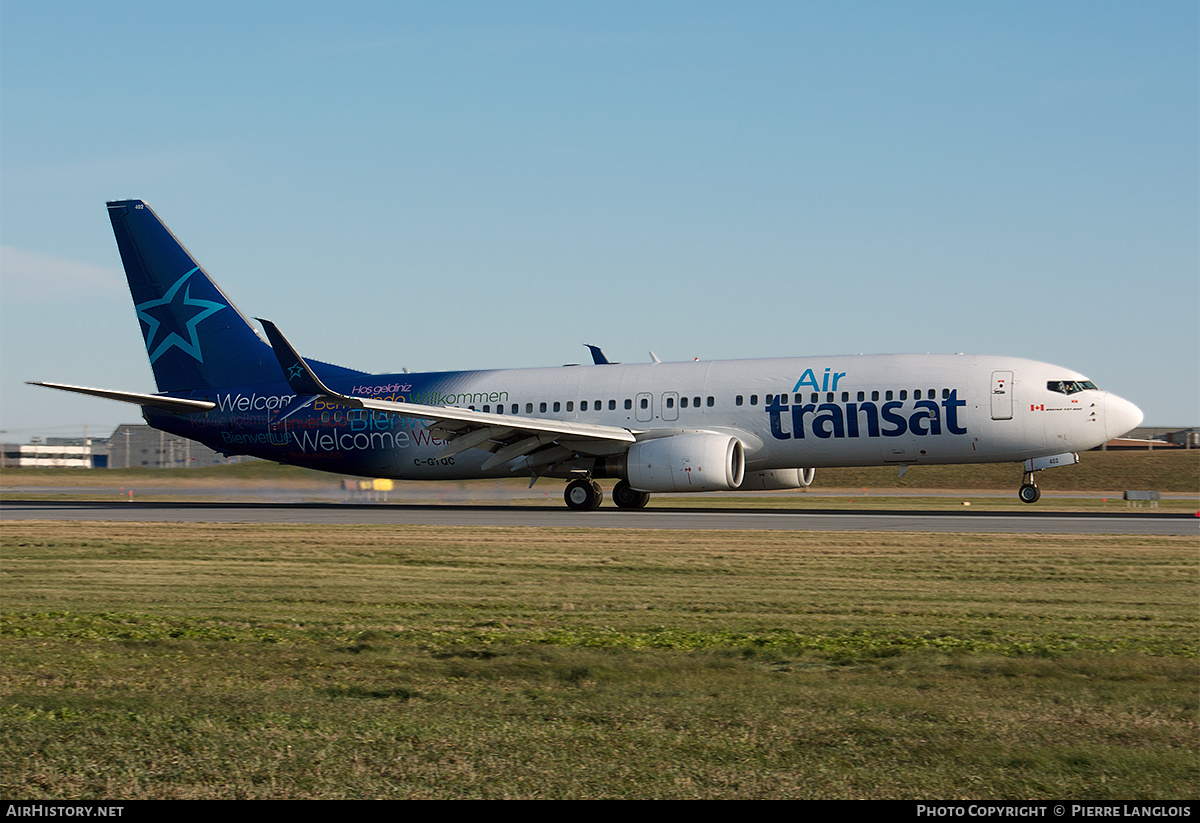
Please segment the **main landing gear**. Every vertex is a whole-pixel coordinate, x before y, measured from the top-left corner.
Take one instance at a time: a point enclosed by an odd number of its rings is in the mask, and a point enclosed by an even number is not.
[[[571,481],[566,487],[564,497],[567,507],[573,510],[580,511],[596,510],[600,506],[603,500],[603,492],[599,484],[590,478],[582,478]]]
[[[571,481],[566,487],[564,497],[567,506],[574,511],[589,511],[599,508],[603,500],[603,492],[599,484],[590,478],[580,478]],[[636,490],[626,480],[620,480],[612,490],[612,498],[618,508],[633,509],[645,507],[650,498],[650,493]]]
[[[630,509],[645,508],[650,498],[650,493],[636,490],[626,480],[620,480],[613,489],[612,494],[614,503],[620,508]]]

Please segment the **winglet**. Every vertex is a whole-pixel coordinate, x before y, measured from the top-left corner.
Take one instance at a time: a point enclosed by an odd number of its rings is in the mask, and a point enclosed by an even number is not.
[[[610,364],[610,362],[604,354],[601,348],[598,346],[590,344],[584,344],[590,351],[592,356],[594,365],[601,365]]]
[[[353,402],[353,398],[347,397],[327,387],[271,321],[260,318],[255,318],[262,324],[272,348],[291,388],[296,394],[305,396],[322,395],[332,397],[344,402]]]

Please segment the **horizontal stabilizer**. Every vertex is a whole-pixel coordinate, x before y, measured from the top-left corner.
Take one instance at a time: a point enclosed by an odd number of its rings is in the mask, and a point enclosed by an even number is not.
[[[197,413],[207,411],[217,407],[213,402],[118,391],[43,382],[28,381],[29,385],[41,386],[146,406],[181,414]]]

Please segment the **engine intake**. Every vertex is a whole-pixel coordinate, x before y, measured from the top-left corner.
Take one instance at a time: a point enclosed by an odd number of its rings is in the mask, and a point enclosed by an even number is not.
[[[640,442],[630,448],[626,456],[625,472],[630,485],[637,490],[649,492],[713,491],[737,489],[743,481],[745,468],[744,452],[741,442],[733,436],[713,433],[679,434]]]

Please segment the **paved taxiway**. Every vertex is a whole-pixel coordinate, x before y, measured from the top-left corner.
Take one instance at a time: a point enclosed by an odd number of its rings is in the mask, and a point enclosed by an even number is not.
[[[1168,513],[952,512],[871,511],[655,508],[634,511],[603,509],[593,512],[573,512],[559,506],[458,505],[454,506],[378,504],[167,502],[79,502],[57,501],[7,502],[0,506],[0,520],[65,520],[282,523],[295,524],[383,524],[616,528],[844,531],[909,531],[955,533],[1007,533],[1200,535],[1200,518],[1185,514]]]

